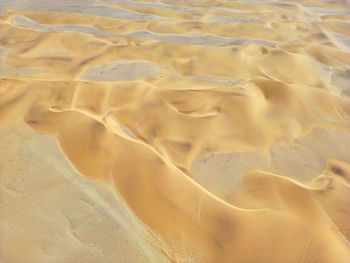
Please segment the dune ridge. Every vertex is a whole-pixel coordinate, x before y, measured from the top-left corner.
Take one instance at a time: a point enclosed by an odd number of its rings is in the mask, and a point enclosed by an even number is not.
[[[10,6],[0,17],[1,76],[0,83],[0,205],[4,208],[0,215],[0,258],[4,262],[116,262],[181,262],[208,263],[241,262],[272,263],[319,262],[346,263],[350,261],[350,111],[349,88],[350,53],[345,39],[350,36],[348,1],[284,1],[251,3],[243,1],[210,0],[206,1],[144,1],[95,1],[93,5],[112,9],[119,8],[140,16],[139,20],[70,12],[60,13],[21,10],[20,6]],[[27,213],[25,222],[16,217],[14,208],[20,202]],[[25,249],[26,257],[20,256],[21,247],[17,244],[32,243]],[[145,20],[144,15],[154,15],[166,20]],[[32,222],[42,222],[46,230],[37,230],[41,227]],[[44,184],[52,186],[46,192]],[[193,41],[197,37],[203,38],[200,42]],[[216,42],[221,38],[228,42]]]

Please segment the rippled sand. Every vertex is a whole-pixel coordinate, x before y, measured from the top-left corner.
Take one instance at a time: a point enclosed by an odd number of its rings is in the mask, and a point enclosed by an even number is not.
[[[0,4],[0,227],[0,263],[98,263],[178,262],[185,263],[350,263],[350,1],[332,1],[306,0],[264,2],[260,1],[198,0],[189,1],[161,0],[157,1],[87,0],[66,1],[2,0]]]

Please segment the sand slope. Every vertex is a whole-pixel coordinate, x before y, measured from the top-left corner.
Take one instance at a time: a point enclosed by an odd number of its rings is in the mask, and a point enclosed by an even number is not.
[[[350,102],[349,98],[350,68],[350,7],[347,1],[287,1],[263,2],[214,0],[206,1],[106,1],[76,1],[76,6],[57,2],[57,12],[52,12],[53,4],[44,2],[37,8],[28,1],[4,2],[0,19],[0,207],[0,262],[180,262],[219,263],[229,262],[270,263],[319,262],[346,263],[350,261]]]

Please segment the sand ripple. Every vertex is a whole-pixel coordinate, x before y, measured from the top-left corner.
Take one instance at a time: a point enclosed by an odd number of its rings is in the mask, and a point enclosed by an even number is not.
[[[74,7],[57,2],[57,13],[44,1],[40,8],[31,7],[29,1],[4,2],[0,19],[0,182],[0,262],[201,262],[212,263],[236,262],[267,263],[323,262],[346,263],[350,261],[350,102],[349,98],[350,64],[349,42],[350,34],[350,9],[348,1],[282,1],[264,2],[215,0],[201,1],[87,1],[85,6],[78,1]]]

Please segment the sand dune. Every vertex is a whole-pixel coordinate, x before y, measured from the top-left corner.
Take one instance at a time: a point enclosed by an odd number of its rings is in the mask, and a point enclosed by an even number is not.
[[[44,1],[38,9],[28,0],[0,3],[0,58],[0,261],[5,263],[20,262],[141,262],[222,263],[226,262],[273,263],[317,262],[348,263],[350,259],[350,109],[349,91],[350,75],[349,29],[350,7],[348,1],[284,1],[262,2],[214,0],[202,1],[95,1],[77,2],[72,6],[65,2],[49,3]]]

